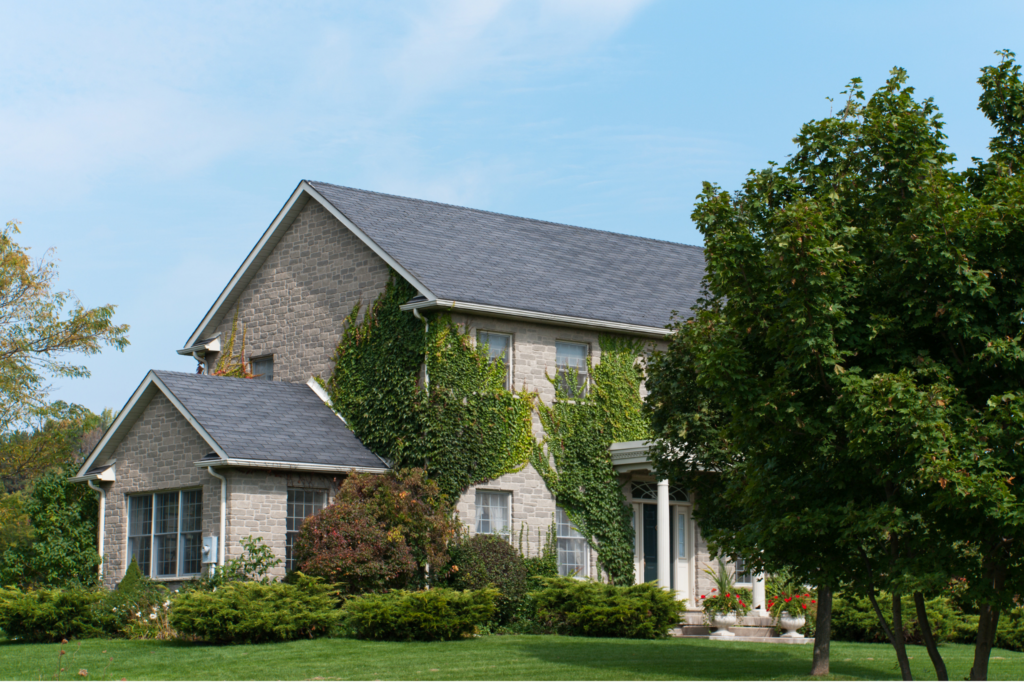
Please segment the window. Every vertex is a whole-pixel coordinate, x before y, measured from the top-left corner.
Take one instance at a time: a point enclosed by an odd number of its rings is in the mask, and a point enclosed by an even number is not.
[[[631,485],[632,496],[634,499],[657,500],[657,483],[641,481],[633,481]],[[673,502],[687,502],[688,498],[686,492],[676,484],[670,484],[669,491],[669,499]]]
[[[738,585],[752,585],[753,583],[752,576],[749,569],[746,566],[745,560],[741,558],[736,560],[734,564],[734,583]]]
[[[511,541],[511,530],[510,503],[511,493],[501,492],[476,491],[476,534],[497,534]]]
[[[202,572],[202,513],[201,490],[187,490],[145,495],[135,495],[128,497],[129,511],[128,547],[129,557],[135,559],[143,575],[154,577],[171,577],[197,575]]]
[[[251,372],[256,378],[268,380],[273,380],[273,370],[274,360],[273,355],[251,358]]]
[[[511,390],[512,384],[511,371],[512,337],[511,335],[480,331],[477,334],[477,339],[478,347],[486,346],[488,350],[488,356],[491,362],[502,362],[505,367],[505,382],[504,386],[506,390]]]
[[[567,398],[574,398],[586,396],[588,373],[587,359],[589,355],[589,347],[585,344],[557,341],[556,346],[556,368],[560,389]]]
[[[565,511],[559,507],[556,511],[556,526],[558,565],[558,571],[560,576],[575,576],[586,577],[588,573],[588,564],[589,546],[584,537],[572,524]]]
[[[286,558],[285,567],[287,572],[296,569],[293,553],[294,543],[305,519],[321,510],[325,504],[326,493],[321,490],[295,489],[288,489],[287,494],[286,529]]]

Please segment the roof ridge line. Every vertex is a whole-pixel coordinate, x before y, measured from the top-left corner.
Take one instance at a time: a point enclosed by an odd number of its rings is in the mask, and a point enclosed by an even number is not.
[[[493,211],[475,208],[442,202],[368,190],[308,179],[304,181],[313,185],[323,185],[340,189],[378,196],[405,200],[485,214],[504,217],[585,231],[616,235],[634,239],[685,247],[704,251],[704,247],[648,237],[581,226]]]

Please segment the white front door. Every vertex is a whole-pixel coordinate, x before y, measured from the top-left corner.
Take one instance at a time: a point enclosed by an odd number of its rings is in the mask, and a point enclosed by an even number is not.
[[[691,592],[691,560],[693,549],[692,528],[690,521],[690,506],[673,506],[673,524],[674,568],[673,585],[678,599],[687,599],[689,604],[693,605],[693,596]]]

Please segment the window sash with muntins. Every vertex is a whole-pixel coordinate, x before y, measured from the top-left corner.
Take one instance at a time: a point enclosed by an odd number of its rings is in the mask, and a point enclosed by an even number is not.
[[[296,570],[293,546],[305,519],[324,508],[326,495],[324,490],[306,489],[288,489],[287,494],[286,525],[286,558],[285,565],[286,571]]]
[[[161,493],[129,496],[128,556],[135,559],[143,575],[150,577],[168,578],[198,575],[202,572],[202,493],[199,488]]]
[[[511,524],[510,509],[511,493],[496,491],[477,491],[475,504],[476,514],[476,534],[490,534],[499,535],[511,541]]]
[[[739,558],[734,563],[734,583],[737,585],[753,585],[753,577],[749,569],[746,565],[745,559]]]
[[[251,367],[251,371],[255,378],[267,380],[273,380],[274,356],[269,354],[268,356],[257,357],[250,360]]]
[[[558,564],[558,571],[560,576],[571,576],[586,577],[588,573],[589,546],[585,538],[572,524],[567,514],[561,507],[556,507],[556,529]]]
[[[483,331],[478,331],[477,336],[478,347],[486,347],[490,362],[502,362],[505,367],[505,378],[504,389],[511,390],[512,385],[512,365],[511,360],[513,343],[512,345],[512,335]]]
[[[568,398],[584,397],[587,393],[588,381],[588,369],[587,360],[589,356],[589,348],[588,344],[556,341],[556,371],[560,388]]]

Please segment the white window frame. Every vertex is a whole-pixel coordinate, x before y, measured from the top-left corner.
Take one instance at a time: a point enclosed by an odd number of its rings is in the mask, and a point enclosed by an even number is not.
[[[502,357],[506,368],[504,389],[508,390],[512,390],[513,383],[512,379],[513,375],[513,360],[514,336],[509,333],[489,331],[490,330],[478,330],[476,336],[478,349],[484,346],[490,347],[490,341],[481,339],[481,335],[505,337],[508,340],[507,351]],[[490,357],[490,362],[496,362],[499,358]]]
[[[742,558],[738,558],[733,564],[733,581],[736,586],[741,587],[753,587],[753,575],[746,566],[746,561]],[[745,578],[747,577],[751,578],[748,580],[741,580],[741,578]]]
[[[591,356],[591,351],[590,344],[584,342],[556,340],[556,375],[560,383],[564,375],[563,372],[567,373],[570,368],[567,364],[563,365],[558,362],[559,352],[558,354],[559,346],[576,346],[584,348],[584,361],[582,366],[575,367],[578,378],[582,378],[582,391],[578,397],[586,397],[589,392],[589,384],[590,382],[589,369],[587,362]]]
[[[586,539],[572,524],[565,510],[561,507],[556,507],[556,541],[558,572],[560,576],[570,576],[580,579],[586,579],[590,573],[590,546]],[[572,574],[568,570],[567,562],[563,562],[563,557],[569,554],[573,545],[581,545],[582,564]],[[568,533],[562,533],[567,529]]]
[[[474,511],[475,519],[475,534],[494,535],[502,537],[511,543],[512,527],[512,493],[508,491],[479,489],[475,493]],[[496,508],[489,502],[496,498],[505,500],[505,526],[501,528],[496,527],[493,520],[489,518],[485,521],[488,525],[488,530],[480,530],[484,520],[481,510],[484,505],[489,509]],[[489,504],[481,505],[482,499],[486,500]]]
[[[185,488],[185,489],[149,492],[127,495],[128,520],[126,538],[126,570],[132,559],[132,541],[137,538],[144,538],[148,540],[149,548],[148,570],[143,571],[144,575],[153,579],[170,580],[201,575],[202,571],[201,553],[203,526],[202,488]],[[177,520],[174,533],[157,533],[157,501],[159,496],[177,494]],[[175,558],[175,573],[158,574],[159,552],[157,537],[174,536]],[[132,534],[132,499],[146,499],[150,500],[149,517],[149,533]],[[184,496],[189,493],[199,493],[199,530],[183,530],[182,525],[184,506]],[[185,542],[199,540],[194,548],[198,553],[198,570],[194,572],[185,572],[186,554]]]
[[[322,489],[308,488],[287,488],[286,497],[286,533],[285,566],[286,572],[291,572],[296,567],[292,553],[295,539],[298,535],[305,520],[327,506],[328,500],[327,491]],[[289,515],[289,510],[293,508],[295,503],[292,499],[293,493],[313,493],[313,499],[312,503],[302,502],[304,512],[307,504],[312,508],[311,512],[302,516],[298,526],[292,530],[289,525],[300,517]]]

